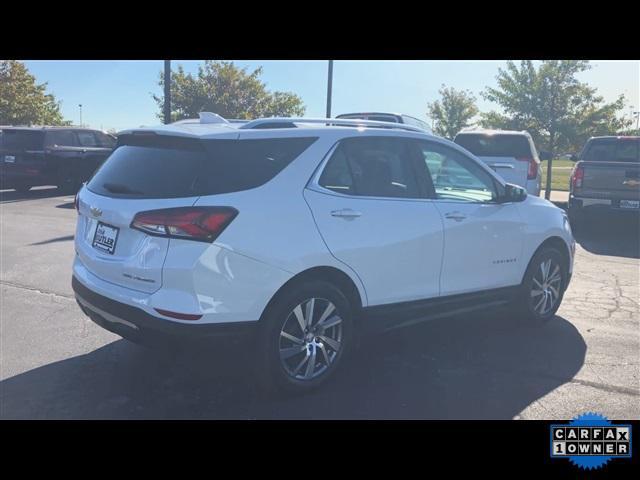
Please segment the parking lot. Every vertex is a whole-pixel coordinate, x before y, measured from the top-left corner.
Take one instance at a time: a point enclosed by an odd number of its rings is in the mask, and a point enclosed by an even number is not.
[[[336,379],[316,394],[285,398],[264,398],[252,385],[246,349],[226,344],[212,345],[210,351],[158,352],[138,347],[96,326],[81,313],[72,295],[70,279],[76,214],[71,197],[58,195],[55,189],[43,187],[22,195],[11,191],[0,192],[0,293],[1,338],[0,415],[2,419],[168,418],[301,419],[567,419],[591,410],[615,419],[640,419],[640,286],[640,243],[638,221],[598,222],[576,234],[578,243],[574,277],[556,318],[542,329],[519,328],[506,311],[492,311],[429,323],[365,340]]]

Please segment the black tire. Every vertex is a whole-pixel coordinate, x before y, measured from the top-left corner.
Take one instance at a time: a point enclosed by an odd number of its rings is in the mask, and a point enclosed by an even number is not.
[[[82,185],[82,181],[71,174],[63,176],[58,182],[57,187],[60,192],[64,194],[76,194],[80,189]]]
[[[14,190],[20,193],[27,193],[32,187],[32,185],[16,185],[18,186],[14,186]]]
[[[572,230],[578,231],[583,228],[585,221],[585,216],[584,212],[580,209],[574,207],[568,209],[568,214]]]
[[[259,384],[266,393],[287,392],[285,393],[304,393],[317,388],[331,378],[339,366],[344,363],[353,342],[353,317],[352,308],[344,294],[333,285],[327,282],[314,280],[294,286],[282,294],[268,308],[261,319],[258,334],[256,339],[257,345],[256,371]],[[295,308],[300,305],[306,306],[305,302],[312,298],[316,299],[312,320],[318,324],[323,312],[328,304],[322,302],[330,302],[335,307],[334,311],[341,320],[339,349],[328,364],[326,360],[333,352],[326,342],[323,347],[316,348],[316,344],[306,345],[290,343],[292,347],[300,348],[299,356],[285,360],[294,364],[306,357],[311,358],[307,351],[317,351],[317,363],[319,372],[316,377],[307,379],[294,378],[281,359],[281,348],[285,348],[287,339],[282,340],[281,332],[292,325],[297,329],[301,325],[296,325],[297,317],[292,317]],[[336,320],[333,312],[324,323],[329,324]],[[296,330],[291,330],[294,336],[301,335],[304,341],[304,332]],[[330,353],[328,357],[320,353],[320,349]],[[307,360],[304,370],[309,366],[311,360]],[[312,341],[325,342],[315,337]],[[337,325],[331,329],[339,329]],[[316,335],[311,333],[306,335]]]
[[[524,326],[542,326],[554,317],[562,301],[567,284],[568,275],[566,262],[562,254],[556,249],[552,247],[543,247],[532,258],[525,274],[523,282],[513,304],[513,311],[518,321]],[[550,285],[558,291],[554,301],[553,289],[549,288],[541,289],[540,280],[543,274],[541,267],[543,262],[551,261],[548,275],[550,279],[556,266],[558,267],[559,281]],[[540,307],[540,302],[544,302],[545,290],[550,291],[551,299],[546,302],[553,302],[549,309],[545,310],[547,303]],[[542,294],[533,295],[541,290]]]

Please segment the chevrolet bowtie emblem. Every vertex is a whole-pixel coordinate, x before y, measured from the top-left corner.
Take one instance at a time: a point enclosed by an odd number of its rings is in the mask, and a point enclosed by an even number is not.
[[[93,216],[96,217],[100,217],[102,214],[102,210],[97,207],[90,207],[90,211]]]
[[[624,181],[623,180],[623,185],[634,186],[636,186],[640,185],[640,180],[632,179],[628,179]]]

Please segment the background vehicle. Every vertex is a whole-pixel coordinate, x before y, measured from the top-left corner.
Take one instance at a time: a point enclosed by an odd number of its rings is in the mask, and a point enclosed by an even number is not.
[[[362,112],[360,113],[348,113],[339,115],[335,118],[342,119],[359,119],[375,121],[390,122],[411,125],[422,129],[427,132],[431,132],[431,129],[427,123],[414,117],[404,114],[377,112]]]
[[[317,387],[334,371],[357,337],[367,330],[395,328],[419,321],[513,302],[517,320],[539,324],[552,318],[559,305],[571,275],[574,243],[564,212],[545,200],[527,195],[523,188],[504,183],[493,171],[455,144],[411,126],[362,120],[269,118],[236,125],[225,122],[198,125],[178,124],[120,132],[116,151],[77,196],[78,215],[72,285],[82,310],[101,326],[137,342],[165,336],[205,340],[211,336],[245,331],[254,337],[260,379],[291,391]]]
[[[570,178],[569,212],[573,222],[579,222],[589,213],[621,214],[628,213],[637,215],[640,211],[640,137],[622,137],[609,136],[605,137],[594,137],[588,140],[580,154],[575,165]]]
[[[540,195],[541,182],[540,161],[532,138],[527,131],[488,130],[474,129],[472,130],[464,130],[456,135],[454,142],[460,145],[480,159],[508,182],[524,187],[529,193],[536,196]],[[541,152],[542,160],[548,159],[548,154]]]
[[[0,138],[0,183],[3,188],[13,188],[19,191],[28,191],[32,186],[47,185],[55,185],[66,192],[75,193],[83,182],[87,180],[96,169],[111,153],[115,145],[115,138],[101,131],[83,128],[61,127],[1,127],[2,131]]]

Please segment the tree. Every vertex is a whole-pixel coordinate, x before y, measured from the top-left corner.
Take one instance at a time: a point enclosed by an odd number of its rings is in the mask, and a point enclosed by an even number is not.
[[[196,75],[185,73],[183,67],[179,65],[177,69],[171,76],[171,122],[188,118],[197,118],[201,111],[210,111],[227,118],[248,119],[275,116],[302,116],[306,109],[300,97],[290,92],[269,92],[266,88],[266,84],[259,79],[263,69],[259,67],[249,74],[246,68],[237,68],[233,62],[207,60],[199,67]],[[164,96],[152,95],[160,110],[158,117],[164,121],[163,107],[164,103]],[[164,87],[164,73],[160,72],[159,86]]]
[[[458,132],[464,128],[469,126],[471,119],[479,112],[475,104],[476,99],[470,91],[458,90],[442,85],[439,91],[441,99],[428,104],[428,114],[435,122],[434,130],[437,134],[452,140]]]
[[[538,147],[549,151],[552,156],[562,149],[579,150],[590,136],[613,134],[628,127],[630,120],[617,116],[625,106],[623,94],[615,102],[605,103],[602,96],[597,95],[597,90],[578,80],[576,75],[590,68],[588,61],[545,61],[536,69],[532,61],[522,61],[519,66],[509,60],[505,69],[500,68],[497,76],[498,88],[488,88],[481,94],[484,98],[501,106],[502,112],[492,111],[481,115],[481,125],[488,128],[512,129],[529,131]]]
[[[46,93],[47,83],[37,84],[35,77],[31,75],[23,63],[13,60],[0,61],[0,125],[30,125],[34,124],[49,125],[67,125],[71,122],[65,121],[60,110],[60,103],[56,101],[54,95]]]

